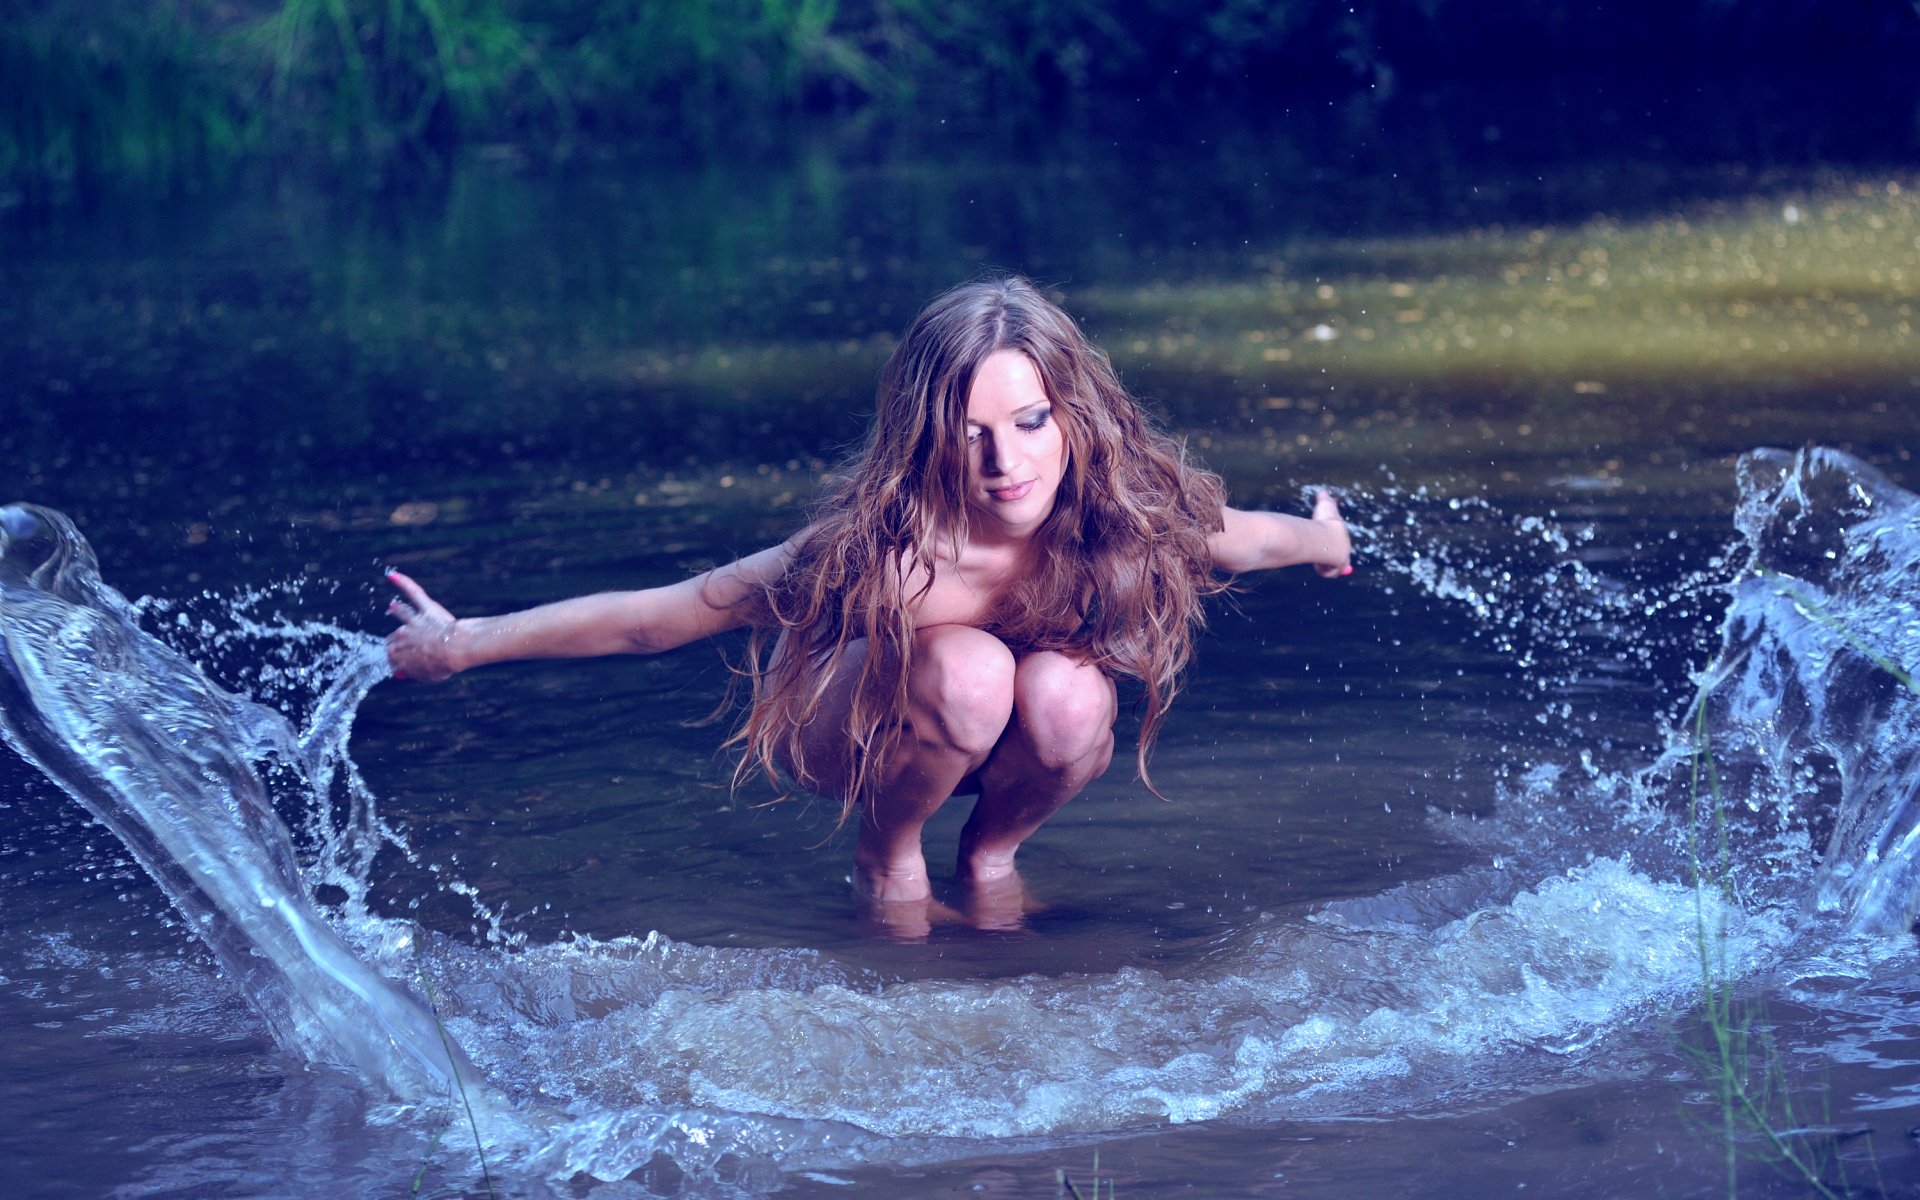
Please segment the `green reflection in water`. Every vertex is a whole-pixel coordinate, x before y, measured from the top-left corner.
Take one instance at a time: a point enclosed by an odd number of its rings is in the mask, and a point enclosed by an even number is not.
[[[1910,341],[1920,230],[1910,177],[1827,176],[1753,187],[1747,199],[1662,200],[1629,168],[1621,192],[1575,204],[1584,164],[1476,208],[1486,169],[1454,170],[1431,192],[1394,194],[1363,172],[1331,178],[1285,153],[1265,166],[1245,135],[1214,159],[1189,147],[1139,171],[1086,149],[1040,164],[973,153],[954,160],[846,165],[826,146],[803,148],[780,169],[606,166],[559,177],[525,177],[481,160],[452,175],[447,192],[375,205],[293,187],[18,231],[0,274],[0,359],[19,403],[0,439],[27,492],[66,508],[168,503],[202,524],[267,499],[329,525],[451,523],[543,508],[665,502],[669,486],[719,496],[719,479],[778,508],[804,503],[811,475],[859,435],[890,339],[929,294],[990,266],[1025,270],[1055,284],[1124,373],[1248,500],[1275,501],[1304,478],[1363,483],[1385,466],[1408,478],[1580,479],[1606,487],[1635,465],[1654,474],[1763,443],[1829,442],[1895,465],[1907,451],[1896,411],[1920,373]],[[1566,222],[1554,214],[1613,201],[1619,215]],[[1197,201],[1180,173],[1213,180]]]

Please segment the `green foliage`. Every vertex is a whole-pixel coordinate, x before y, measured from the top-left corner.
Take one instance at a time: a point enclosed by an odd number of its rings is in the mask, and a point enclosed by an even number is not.
[[[440,1016],[438,997],[423,968],[418,977],[428,997],[430,1007],[454,1083],[455,1090],[471,1132],[488,1200],[496,1200],[497,1194],[479,1125],[459,1067],[459,1056]],[[433,1155],[446,1131],[442,1129],[435,1133],[429,1143],[421,1164],[412,1181],[409,1197],[419,1197]]]
[[[565,150],[576,131],[714,141],[797,114],[847,110],[999,117],[1011,112],[1045,112],[1107,94],[1154,97],[1210,80],[1245,87],[1255,64],[1286,49],[1331,45],[1314,24],[1320,7],[1303,0],[1132,0],[980,0],[965,5],[923,0],[244,0],[212,8],[203,0],[149,7],[126,0],[10,0],[33,15],[0,33],[0,66],[9,82],[0,165],[12,178],[60,179],[92,174],[136,176],[263,149],[321,147],[334,156],[383,160],[486,140],[511,140]],[[1352,32],[1342,17],[1335,40]]]
[[[794,115],[857,110],[883,118],[1058,119],[1152,102],[1181,113],[1199,105],[1362,90],[1383,97],[1401,80],[1481,80],[1492,75],[1618,69],[1621,39],[1630,37],[1639,74],[1648,45],[1663,55],[1661,71],[1714,60],[1762,70],[1767,47],[1790,59],[1814,44],[1861,69],[1908,61],[1920,40],[1920,14],[1889,10],[1847,17],[1799,0],[1735,6],[1716,0],[1597,9],[1544,0],[1490,8],[1460,0],[696,0],[0,0],[0,180],[44,182],[107,176],[154,178],[255,151],[321,147],[337,157],[429,156],[475,141],[508,141],[564,153],[576,134],[732,144],[743,131],[773,131]]]
[[[871,42],[869,31],[849,26],[838,0],[685,0],[667,5],[645,0],[616,0],[584,10],[578,3],[533,0],[520,6],[521,17],[540,38],[576,97],[607,127],[669,125],[796,108],[815,97],[837,91],[849,101],[891,95],[895,87],[883,49]]]
[[[1077,1200],[1117,1200],[1117,1182],[1110,1177],[1103,1179],[1100,1172],[1098,1151],[1093,1156],[1093,1180],[1091,1196],[1082,1192],[1074,1179],[1065,1168],[1056,1168],[1056,1182],[1061,1195]],[[1106,1187],[1103,1192],[1102,1185],[1103,1181]]]
[[[1845,642],[1853,649],[1915,694],[1920,696],[1920,680],[1893,660],[1866,642],[1788,577],[1763,568],[1758,573],[1770,582],[1778,594],[1794,603],[1796,608]]]
[[[273,111],[281,128],[292,135],[318,137],[339,153],[369,152],[378,157],[409,149],[448,147],[464,139],[485,137],[511,125],[517,97],[531,81],[546,95],[558,95],[521,31],[494,0],[284,0],[278,11],[246,33],[244,40],[266,72]]]
[[[251,139],[251,120],[229,83],[230,68],[173,6],[158,5],[146,10],[79,0],[7,5],[0,13],[0,86],[4,86],[4,104],[0,104],[0,187],[44,192],[103,177],[173,178],[227,159]]]

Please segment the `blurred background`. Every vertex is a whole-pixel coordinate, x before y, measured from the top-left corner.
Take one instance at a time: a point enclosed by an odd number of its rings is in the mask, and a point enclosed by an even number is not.
[[[21,493],[122,527],[188,576],[252,569],[227,549],[239,510],[300,525],[396,531],[536,505],[674,498],[657,487],[760,483],[748,512],[789,510],[857,432],[889,340],[929,296],[982,270],[1021,270],[1056,288],[1152,406],[1197,443],[1256,499],[1306,466],[1338,481],[1400,463],[1414,471],[1609,472],[1618,446],[1674,438],[1720,456],[1762,441],[1831,440],[1886,466],[1898,449],[1857,417],[1908,386],[1910,169],[1920,146],[1920,13],[1908,0],[1483,4],[1460,0],[995,0],[958,4],[904,0],[0,0],[0,449]]]
[[[1905,0],[1821,4],[1808,0],[1637,0],[1605,5],[1530,0],[1494,5],[1465,0],[991,0],[952,4],[892,0],[6,0],[0,46],[0,177],[15,204],[119,181],[163,189],[202,186],[248,161],[326,158],[377,184],[477,147],[533,166],[642,147],[726,158],[771,151],[823,128],[868,152],[926,147],[944,122],[1009,133],[1098,137],[1145,122],[1175,126],[1225,110],[1245,117],[1310,104],[1343,107],[1356,127],[1441,108],[1477,134],[1542,105],[1566,110],[1575,137],[1598,91],[1622,135],[1699,144],[1704,121],[1724,154],[1751,149],[1790,158],[1902,153],[1913,149],[1920,18]]]
[[[663,582],[786,537],[865,423],[878,370],[907,320],[935,293],[988,270],[1031,274],[1085,324],[1129,385],[1248,506],[1294,507],[1315,483],[1344,489],[1373,565],[1413,561],[1461,531],[1426,507],[1462,495],[1512,514],[1578,514],[1600,531],[1580,556],[1651,584],[1700,568],[1731,537],[1734,456],[1755,446],[1835,445],[1910,485],[1920,274],[1920,10],[1906,0],[1674,0],[1594,6],[1551,0],[1028,0],[259,0],[0,0],[0,499],[26,498],[72,514],[127,594],[193,598],[218,615],[242,595],[286,592],[288,617],[384,633],[382,568],[403,566],[462,612],[495,611],[591,590]],[[495,729],[501,754],[537,776],[577,737],[580,674],[532,668],[509,683],[455,684],[450,724]],[[1644,746],[1716,630],[1693,622],[1625,657],[1598,642],[1601,670],[1630,670],[1656,699],[1615,709],[1613,738]],[[683,659],[595,668],[609,738],[631,728],[638,679],[674,719],[715,705],[726,675],[710,655],[690,694]],[[655,902],[629,897],[592,928],[708,935],[708,917],[669,923],[658,902],[706,903],[666,880]],[[466,735],[412,730],[401,754],[449,738],[423,796],[472,782]],[[712,768],[712,730],[661,737],[660,760],[694,776]],[[1269,580],[1246,601],[1289,614],[1324,603],[1314,586]],[[1295,665],[1244,658],[1230,640],[1211,650],[1257,690]],[[1387,672],[1390,617],[1342,608]],[[1468,636],[1441,607],[1418,618],[1440,657]],[[1475,705],[1509,687],[1517,668],[1496,654]],[[411,709],[379,690],[362,729]],[[1262,653],[1287,654],[1289,616]],[[631,884],[619,875],[574,918]]]

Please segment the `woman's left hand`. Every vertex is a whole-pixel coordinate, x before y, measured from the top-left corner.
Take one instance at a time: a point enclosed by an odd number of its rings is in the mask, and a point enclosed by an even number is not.
[[[1324,535],[1328,540],[1333,553],[1321,555],[1314,565],[1317,573],[1324,578],[1340,578],[1354,573],[1351,563],[1351,538],[1336,501],[1330,492],[1324,490],[1317,493],[1312,513],[1311,520],[1324,526]]]

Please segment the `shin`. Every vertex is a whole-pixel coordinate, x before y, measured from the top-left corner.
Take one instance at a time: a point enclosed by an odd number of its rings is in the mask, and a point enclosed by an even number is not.
[[[985,884],[1010,875],[1018,846],[1062,806],[1106,770],[1111,758],[1117,705],[1113,683],[1096,668],[1066,654],[1047,652],[1021,658],[1015,670],[1013,716],[1010,728],[979,772],[980,798],[961,835],[958,870],[962,880]]]

